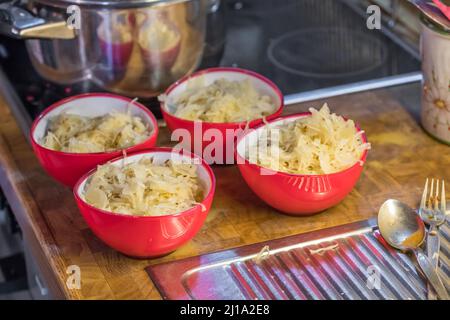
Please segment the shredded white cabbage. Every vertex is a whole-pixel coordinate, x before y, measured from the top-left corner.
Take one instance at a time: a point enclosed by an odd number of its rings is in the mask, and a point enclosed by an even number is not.
[[[345,119],[335,114],[331,114],[326,103],[319,111],[313,108],[309,109],[312,115],[292,122],[267,129],[266,134],[261,136],[268,137],[266,141],[267,147],[262,149],[260,140],[257,145],[250,145],[247,151],[256,156],[257,164],[263,167],[283,172],[295,174],[328,174],[337,172],[347,169],[359,161],[364,151],[371,148],[369,143],[364,143],[361,137],[363,131],[358,132],[353,121]],[[273,129],[278,129],[278,135],[274,134]],[[247,159],[251,158],[247,152]]]
[[[250,121],[256,119],[262,118],[274,113],[276,107],[274,101],[270,96],[260,94],[248,79],[241,81],[232,81],[222,78],[215,81],[211,84],[205,87],[203,77],[198,77],[188,80],[187,89],[172,101],[168,102],[176,107],[175,116],[188,120],[220,123]]]
[[[84,189],[84,197],[85,201],[95,207],[115,213],[140,216],[156,216],[174,214],[188,209],[198,204],[203,198],[203,190],[194,164],[178,163],[168,160],[162,164],[155,164],[152,158],[143,158],[138,161],[123,165],[106,164],[99,166]]]
[[[76,153],[86,153],[111,151],[126,148],[140,143],[147,139],[151,134],[150,130],[144,123],[140,117],[133,116],[128,113],[115,112],[99,117],[91,118],[73,114],[63,113],[49,120],[49,126],[46,134],[41,143],[46,147],[53,150]]]

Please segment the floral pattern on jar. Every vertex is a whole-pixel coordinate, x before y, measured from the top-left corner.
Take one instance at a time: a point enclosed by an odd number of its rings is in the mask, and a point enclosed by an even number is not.
[[[450,33],[445,31],[423,19],[422,28],[422,38],[421,40],[423,83],[421,119],[424,129],[433,136],[442,141],[450,144]]]

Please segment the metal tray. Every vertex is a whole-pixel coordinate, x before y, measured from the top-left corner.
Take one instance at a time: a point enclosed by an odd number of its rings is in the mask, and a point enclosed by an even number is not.
[[[387,246],[379,235],[375,220],[366,221],[312,232],[224,251],[152,266],[146,269],[164,299],[296,299],[300,300],[347,299],[355,300],[400,299],[426,299],[426,284],[415,268],[412,258]],[[440,273],[448,289],[450,288],[450,226],[448,222],[441,227]]]

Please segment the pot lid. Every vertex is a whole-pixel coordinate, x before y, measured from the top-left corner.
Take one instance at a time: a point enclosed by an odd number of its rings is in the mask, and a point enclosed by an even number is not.
[[[160,4],[164,4],[182,2],[191,1],[193,0],[125,0],[127,1],[121,0],[59,0],[55,1],[55,0],[50,1],[46,0],[42,0],[39,2],[47,2],[50,4],[55,4],[55,2],[63,3],[65,4],[72,5],[104,7],[122,8],[126,8],[142,6],[146,6]]]

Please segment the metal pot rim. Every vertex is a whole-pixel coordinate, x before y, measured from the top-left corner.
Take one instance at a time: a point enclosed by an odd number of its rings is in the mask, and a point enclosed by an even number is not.
[[[120,0],[36,0],[36,2],[43,3],[48,5],[52,5],[56,6],[64,4],[65,5],[74,5],[96,7],[100,7],[117,8],[124,9],[145,6],[161,5],[179,3],[190,1],[193,0],[130,0],[126,1]]]

